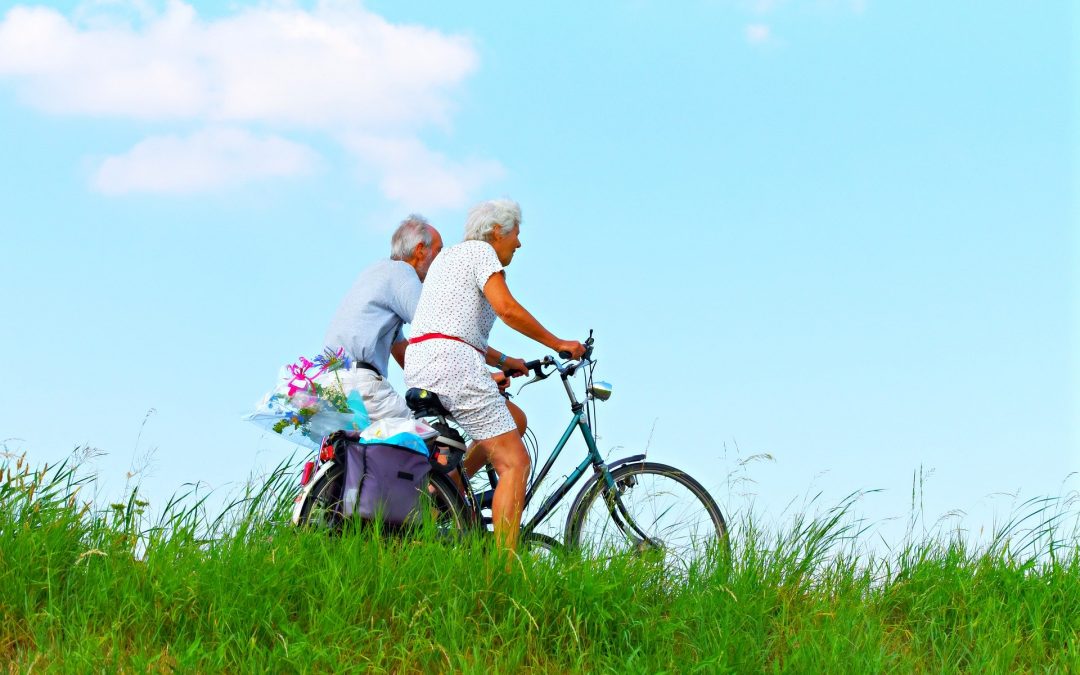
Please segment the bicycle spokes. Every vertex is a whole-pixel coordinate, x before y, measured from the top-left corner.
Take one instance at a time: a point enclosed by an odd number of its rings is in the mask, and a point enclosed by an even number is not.
[[[666,569],[680,576],[693,568],[710,564],[718,547],[727,548],[726,527],[718,507],[701,485],[683,472],[662,464],[641,462],[617,467],[611,471],[611,483],[599,483],[581,500],[567,524],[567,546],[578,546],[593,554],[608,556],[622,552],[637,556],[657,555]]]

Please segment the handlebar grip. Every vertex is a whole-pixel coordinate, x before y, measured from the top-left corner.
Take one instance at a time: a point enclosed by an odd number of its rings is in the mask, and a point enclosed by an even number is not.
[[[542,366],[542,361],[538,359],[526,362],[525,364],[527,371],[531,371],[535,373],[539,373]]]
[[[572,356],[570,352],[568,351],[560,351],[559,353],[559,357],[565,360],[569,360]]]

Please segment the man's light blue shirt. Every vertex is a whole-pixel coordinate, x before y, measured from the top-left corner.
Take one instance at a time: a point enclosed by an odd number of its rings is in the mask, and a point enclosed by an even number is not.
[[[377,262],[362,271],[340,304],[326,332],[325,346],[335,349],[341,345],[356,360],[372,364],[384,378],[387,373],[392,344],[403,339],[402,325],[412,322],[422,286],[415,269],[406,262],[386,259]]]

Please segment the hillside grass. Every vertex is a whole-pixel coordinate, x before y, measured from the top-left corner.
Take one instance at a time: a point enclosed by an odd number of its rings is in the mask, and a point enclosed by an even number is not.
[[[124,502],[99,511],[79,499],[89,483],[72,465],[35,469],[13,459],[0,468],[0,663],[13,672],[216,672],[570,672],[1080,672],[1080,548],[1074,532],[1063,535],[1061,501],[1034,501],[981,549],[949,536],[910,542],[885,557],[860,552],[848,500],[819,516],[803,516],[780,532],[764,532],[749,515],[734,527],[733,551],[678,579],[644,557],[521,555],[510,564],[483,539],[450,543],[431,535],[388,539],[369,530],[336,537],[290,529],[285,523],[294,475],[283,467],[258,489],[241,496],[217,519],[207,520],[200,500],[190,493],[174,498],[151,523],[136,490]]]

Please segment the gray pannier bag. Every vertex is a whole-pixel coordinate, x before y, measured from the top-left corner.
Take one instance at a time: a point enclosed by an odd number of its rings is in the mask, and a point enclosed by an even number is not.
[[[345,431],[336,440],[335,456],[344,461],[346,468],[341,508],[345,517],[357,516],[365,520],[378,520],[391,525],[401,525],[419,516],[419,505],[422,492],[426,492],[426,480],[431,467],[425,443],[415,434],[399,434],[387,439],[372,440],[362,439],[359,432]]]

